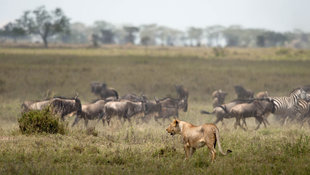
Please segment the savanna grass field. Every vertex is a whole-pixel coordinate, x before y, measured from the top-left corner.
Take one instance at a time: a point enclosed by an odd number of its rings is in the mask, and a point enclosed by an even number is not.
[[[265,174],[310,174],[310,128],[306,125],[302,128],[296,124],[281,126],[274,120],[272,115],[268,118],[270,125],[266,128],[262,127],[256,131],[254,129],[256,125],[254,119],[247,119],[249,130],[245,131],[233,128],[234,119],[225,119],[226,127],[219,123],[221,142],[224,150],[231,149],[232,153],[226,156],[221,156],[217,150],[217,160],[212,164],[207,147],[198,149],[191,159],[185,160],[181,136],[177,135],[173,137],[168,134],[165,129],[171,121],[166,121],[162,126],[152,119],[147,123],[127,123],[123,125],[114,118],[111,126],[104,125],[100,122],[91,121],[88,127],[95,130],[85,128],[82,121],[75,127],[70,127],[75,117],[66,117],[67,130],[64,135],[56,134],[45,134],[23,135],[19,130],[17,119],[21,117],[21,103],[26,100],[39,100],[50,96],[59,95],[73,98],[78,91],[82,104],[86,104],[97,98],[90,90],[90,82],[95,81],[104,82],[117,90],[120,96],[129,93],[144,94],[150,99],[169,96],[176,97],[174,84],[181,84],[190,91],[188,112],[179,111],[179,119],[198,125],[215,121],[214,115],[200,115],[200,110],[212,111],[211,94],[214,90],[219,89],[229,92],[226,102],[236,98],[233,88],[234,85],[241,85],[256,92],[263,91],[268,91],[270,96],[287,96],[292,89],[302,85],[310,84],[310,51],[284,48],[263,48],[259,49],[233,48],[207,48],[111,46],[100,48],[52,48],[48,49],[34,48],[0,48],[0,174]],[[136,116],[137,121],[141,116]]]

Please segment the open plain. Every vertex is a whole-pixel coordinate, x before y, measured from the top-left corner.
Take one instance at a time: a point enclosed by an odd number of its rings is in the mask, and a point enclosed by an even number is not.
[[[190,160],[184,161],[184,154],[181,137],[177,136],[171,137],[165,130],[169,122],[161,125],[151,119],[149,123],[126,123],[122,125],[116,120],[112,120],[112,126],[103,126],[101,122],[92,121],[89,125],[90,129],[95,127],[95,131],[91,132],[84,127],[82,121],[78,126],[71,128],[73,117],[67,117],[68,130],[65,135],[38,134],[34,135],[23,135],[19,132],[17,120],[21,115],[21,105],[24,100],[37,100],[56,95],[72,97],[78,92],[83,105],[97,98],[90,92],[90,82],[95,81],[104,82],[118,91],[121,96],[127,93],[145,94],[149,99],[171,96],[176,97],[174,84],[181,84],[189,90],[189,107],[186,113],[180,111],[179,118],[197,125],[215,121],[214,115],[200,115],[200,109],[212,111],[211,94],[214,90],[221,88],[229,93],[226,102],[236,98],[233,88],[234,85],[242,85],[256,92],[263,91],[268,91],[270,96],[287,96],[292,89],[302,85],[310,84],[310,51],[284,48],[242,49],[226,48],[218,49],[206,48],[150,47],[112,46],[103,48],[52,48],[48,49],[32,48],[0,48],[0,174],[310,174],[310,128],[306,125],[302,128],[296,124],[289,124],[282,127],[274,120],[272,116],[268,118],[271,124],[267,127],[254,131],[255,123],[254,119],[249,119],[249,132],[233,128],[234,119],[225,120],[227,127],[218,124],[220,131],[223,150],[229,149],[234,152],[226,156],[218,156],[215,163],[211,163],[209,153],[206,147],[198,150]]]

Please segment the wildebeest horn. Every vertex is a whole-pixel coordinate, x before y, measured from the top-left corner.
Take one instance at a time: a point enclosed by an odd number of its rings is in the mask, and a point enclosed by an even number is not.
[[[79,95],[80,94],[76,91],[75,90],[76,96],[74,98],[76,99]]]
[[[154,98],[157,103],[158,101],[158,100],[155,96]]]

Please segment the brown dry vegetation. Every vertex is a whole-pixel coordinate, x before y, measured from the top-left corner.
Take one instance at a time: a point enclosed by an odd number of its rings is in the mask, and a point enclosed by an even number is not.
[[[128,47],[109,47],[96,49],[70,48],[66,49],[54,48],[50,49],[12,48],[0,48],[0,129],[0,174],[159,174],[305,174],[309,173],[310,152],[309,137],[310,131],[308,127],[301,129],[297,125],[281,127],[271,119],[271,126],[266,129],[261,129],[257,132],[253,131],[255,123],[251,120],[248,132],[233,129],[232,124],[235,120],[227,120],[228,125],[227,130],[220,125],[223,149],[230,149],[234,152],[227,156],[219,156],[214,164],[210,164],[210,159],[206,148],[198,150],[190,161],[183,161],[184,155],[180,137],[172,137],[165,132],[166,125],[162,126],[151,120],[149,124],[135,124],[131,126],[127,123],[122,127],[118,121],[113,120],[113,127],[104,126],[100,123],[92,122],[90,127],[96,127],[92,134],[82,126],[82,122],[78,127],[71,129],[67,135],[37,135],[25,136],[20,134],[17,129],[17,119],[20,115],[20,106],[23,100],[33,100],[45,98],[48,91],[53,95],[74,96],[75,90],[79,92],[82,103],[87,103],[96,98],[90,91],[90,81],[104,81],[111,87],[117,89],[120,95],[131,92],[139,94],[143,93],[150,97],[163,97],[170,94],[175,97],[174,84],[182,84],[189,89],[190,94],[189,103],[189,109],[187,113],[180,112],[180,119],[197,124],[214,121],[213,116],[202,115],[198,112],[202,109],[211,109],[211,92],[216,89],[221,88],[229,93],[227,101],[236,97],[233,91],[233,85],[240,84],[256,92],[266,90],[273,96],[288,95],[290,90],[300,85],[309,84],[310,66],[310,52],[306,50],[300,50],[281,48],[255,49],[224,49],[220,50],[197,48],[167,48],[155,47],[147,48],[126,46]],[[67,122],[71,123],[73,119],[68,117]]]

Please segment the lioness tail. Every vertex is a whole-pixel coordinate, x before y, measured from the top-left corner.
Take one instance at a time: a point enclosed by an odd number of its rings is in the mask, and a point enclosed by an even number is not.
[[[227,154],[232,152],[232,151],[228,149],[226,153],[223,152],[220,141],[219,129],[216,127],[215,133],[216,135],[216,139],[218,144],[219,150],[222,155],[227,155]]]

